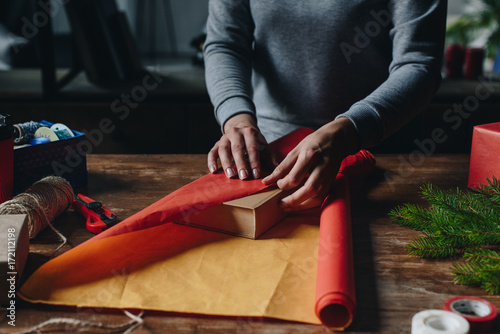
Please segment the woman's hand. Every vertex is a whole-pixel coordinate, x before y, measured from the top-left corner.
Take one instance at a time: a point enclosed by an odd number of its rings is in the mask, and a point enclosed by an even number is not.
[[[241,179],[246,179],[250,177],[257,178],[261,177],[261,160],[267,156],[272,156],[265,139],[258,128],[255,120],[253,116],[249,114],[238,114],[227,120],[224,126],[224,133],[221,138],[210,151],[208,155],[208,168],[214,174],[218,169],[217,158],[219,158],[224,172],[229,179],[237,175]],[[233,159],[236,166],[236,172],[233,168]]]
[[[287,212],[305,209],[320,206],[328,193],[335,179],[343,159],[357,149],[357,135],[354,126],[348,118],[340,118],[325,125],[302,140],[285,158],[275,169],[272,174],[261,181],[266,185],[276,183],[280,189],[289,190],[298,187],[292,194],[282,199],[281,206]]]

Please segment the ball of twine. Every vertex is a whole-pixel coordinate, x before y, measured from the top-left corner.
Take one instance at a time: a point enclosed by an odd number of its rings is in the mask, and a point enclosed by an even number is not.
[[[26,214],[28,222],[29,234],[30,239],[34,237],[44,228],[48,225],[62,238],[63,244],[58,247],[58,249],[66,243],[66,238],[52,226],[51,222],[65,211],[72,203],[74,199],[74,193],[72,187],[64,178],[56,176],[49,176],[35,183],[23,193],[19,194],[12,199],[1,204],[0,207],[0,215],[11,214]]]

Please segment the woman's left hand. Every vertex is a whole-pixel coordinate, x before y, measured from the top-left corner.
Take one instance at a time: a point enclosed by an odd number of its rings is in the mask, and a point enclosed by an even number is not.
[[[264,184],[268,185],[276,182],[279,188],[283,190],[288,190],[298,187],[292,194],[282,199],[281,204],[284,211],[289,212],[320,206],[327,195],[334,182],[342,161],[347,156],[355,152],[357,145],[357,134],[354,126],[348,118],[343,117],[329,123],[319,129],[302,140],[285,158],[274,170],[271,175],[262,180]]]

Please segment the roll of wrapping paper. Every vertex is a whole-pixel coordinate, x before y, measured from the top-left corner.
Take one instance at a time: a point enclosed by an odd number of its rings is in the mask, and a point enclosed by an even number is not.
[[[318,317],[325,326],[339,330],[343,330],[350,325],[354,317],[356,308],[353,259],[349,181],[349,175],[362,177],[368,175],[375,165],[375,161],[372,155],[367,151],[360,151],[357,155],[350,156],[343,161],[343,166],[337,177],[332,191],[326,199],[323,205],[320,218],[320,225],[317,272],[315,312]]]
[[[342,330],[350,325],[355,314],[356,309],[351,229],[351,224],[348,176],[339,173],[336,180],[334,191],[327,198],[321,213],[319,239],[315,310],[316,314],[323,324],[328,327]]]

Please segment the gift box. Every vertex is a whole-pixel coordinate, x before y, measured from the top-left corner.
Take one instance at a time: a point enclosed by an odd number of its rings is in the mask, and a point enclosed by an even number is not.
[[[60,176],[66,179],[75,188],[81,187],[87,185],[88,181],[88,175],[86,163],[86,154],[89,144],[85,137],[84,133],[72,130],[74,137],[36,145],[19,147],[14,149],[14,194],[23,192],[35,182],[47,176],[54,175]],[[40,121],[49,127],[53,125],[53,123],[46,121]]]
[[[492,179],[493,176],[500,179],[500,122],[493,123],[475,126],[473,129],[473,134],[470,161],[469,172],[468,187],[476,188],[482,184],[488,184],[487,179]]]

